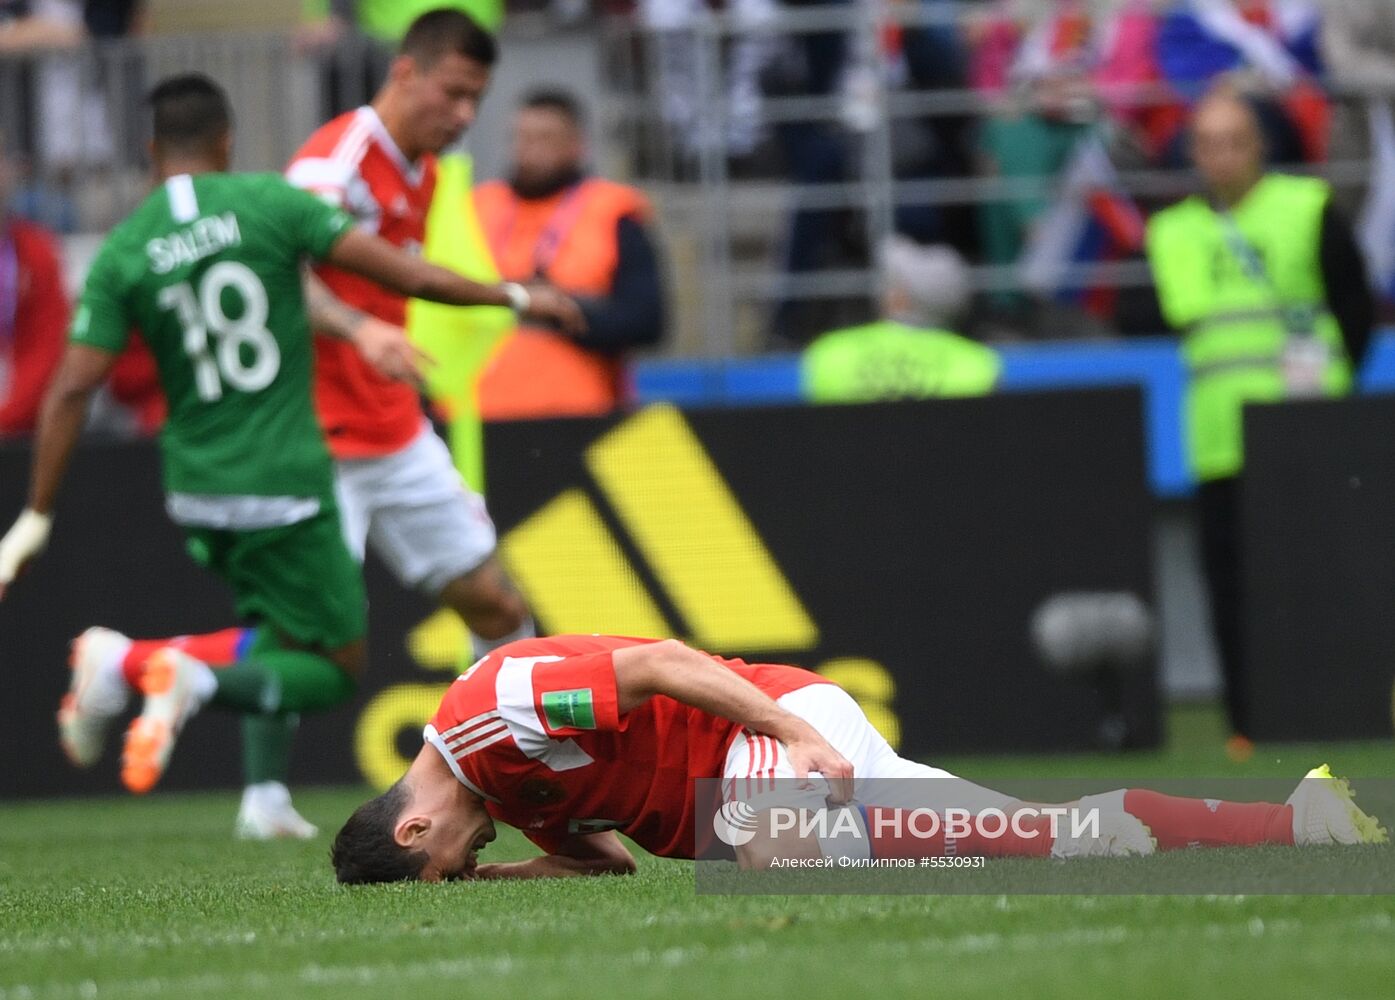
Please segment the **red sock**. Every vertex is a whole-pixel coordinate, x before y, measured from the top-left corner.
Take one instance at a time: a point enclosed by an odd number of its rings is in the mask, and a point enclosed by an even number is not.
[[[249,630],[241,628],[230,628],[210,633],[159,639],[134,639],[122,662],[122,673],[128,684],[134,688],[138,686],[138,682],[145,663],[154,653],[163,648],[174,647],[215,668],[230,666],[237,661],[240,649]]]
[[[1265,844],[1293,845],[1293,807],[1262,802],[1238,803],[1218,800],[1175,797],[1148,790],[1132,789],[1125,792],[1124,809],[1148,826],[1161,851],[1189,847],[1246,846]]]
[[[877,807],[867,807],[863,812],[873,858],[913,858],[947,856],[1024,857],[1044,857],[1049,855],[1053,844],[1051,833],[1051,817],[1034,815],[1020,819],[1016,824],[1024,833],[1019,835],[1009,821],[999,836],[997,821],[989,819],[980,826],[975,816],[966,834],[949,836],[949,823],[943,815],[935,825],[926,811]],[[926,836],[933,824],[934,834]]]

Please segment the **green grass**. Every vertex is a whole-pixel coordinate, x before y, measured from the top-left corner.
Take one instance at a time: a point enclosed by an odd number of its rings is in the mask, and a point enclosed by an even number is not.
[[[204,794],[0,806],[0,999],[61,997],[392,997],[430,994],[535,1000],[597,996],[1053,998],[1389,997],[1395,994],[1395,896],[933,896],[696,895],[691,864],[644,858],[636,878],[342,889],[330,883],[326,836],[307,844],[240,845],[229,838],[236,796]],[[1173,750],[1124,758],[978,759],[939,762],[990,785],[994,776],[1295,776],[1324,759],[1359,777],[1395,776],[1395,756],[1388,742],[1315,747],[1263,747],[1243,766],[1224,759],[1213,712],[1188,709],[1175,713]],[[300,792],[297,803],[310,818],[330,830],[364,794],[352,789]],[[1191,852],[1104,865],[1171,865],[1178,872],[1234,863],[1237,852]],[[533,852],[522,838],[503,829],[488,858],[524,857]],[[1273,849],[1255,855],[1276,865],[1297,854]],[[1395,852],[1365,856],[1395,865]]]

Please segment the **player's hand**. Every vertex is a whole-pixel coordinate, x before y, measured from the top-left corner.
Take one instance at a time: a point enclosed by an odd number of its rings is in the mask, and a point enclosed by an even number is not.
[[[425,369],[435,363],[434,359],[411,342],[402,328],[368,315],[354,328],[351,339],[355,346],[366,361],[386,377],[411,384],[420,389],[425,386]]]
[[[52,517],[26,508],[0,542],[0,599],[3,599],[9,587],[29,562],[45,548],[51,532]]]
[[[826,781],[829,789],[828,800],[831,805],[845,804],[853,799],[853,766],[819,734],[810,727],[807,734],[792,741],[785,741],[788,758],[800,787],[813,787],[808,781],[809,772],[818,772]]]
[[[569,336],[576,336],[585,332],[587,325],[583,313],[574,299],[549,284],[540,283],[525,285],[529,300],[528,308],[522,313],[523,318],[556,325]]]

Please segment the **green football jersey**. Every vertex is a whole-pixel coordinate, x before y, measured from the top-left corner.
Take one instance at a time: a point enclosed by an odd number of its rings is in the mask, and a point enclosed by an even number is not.
[[[170,177],[107,237],[89,273],[71,333],[71,341],[115,353],[123,349],[132,330],[139,331],[153,353],[170,410],[162,436],[165,488],[174,497],[220,498],[219,502],[265,503],[254,498],[323,498],[331,494],[332,467],[313,406],[313,348],[302,291],[302,259],[324,257],[353,222],[347,215],[273,174],[206,173]]]

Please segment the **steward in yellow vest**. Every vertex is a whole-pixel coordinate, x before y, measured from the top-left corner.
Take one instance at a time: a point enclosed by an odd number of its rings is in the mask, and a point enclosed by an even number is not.
[[[1198,194],[1156,214],[1148,224],[1147,247],[1164,318],[1182,334],[1182,352],[1190,377],[1186,411],[1186,436],[1193,472],[1203,481],[1236,475],[1243,466],[1242,408],[1248,403],[1346,395],[1352,389],[1354,356],[1358,358],[1368,339],[1372,306],[1350,230],[1332,213],[1330,185],[1320,179],[1271,173],[1262,175],[1233,200]]]
[[[585,151],[580,108],[570,94],[542,91],[525,100],[515,119],[514,160],[511,180],[483,183],[475,189],[475,209],[498,271],[506,280],[549,283],[577,298],[588,323],[586,333],[572,337],[544,327],[522,326],[504,341],[483,372],[479,386],[479,409],[485,420],[608,414],[622,404],[629,393],[622,358],[627,350],[659,341],[664,327],[664,301],[657,254],[648,232],[652,212],[645,196],[633,188],[582,173]]]
[[[909,325],[895,320],[885,320],[825,333],[806,349],[801,360],[801,380],[807,400],[817,403],[865,402],[882,400],[977,396],[993,391],[1003,367],[996,350],[949,331]]]
[[[1265,172],[1263,139],[1256,112],[1245,98],[1223,85],[1199,102],[1192,119],[1192,154],[1206,191],[1156,214],[1148,224],[1147,247],[1163,317],[1182,334],[1181,350],[1190,375],[1186,408],[1186,435],[1191,466],[1198,479],[1197,512],[1202,555],[1233,737],[1227,749],[1238,760],[1249,754],[1247,672],[1253,668],[1244,656],[1244,605],[1239,556],[1245,536],[1238,485],[1244,463],[1243,410],[1246,404],[1345,396],[1369,338],[1374,309],[1363,263],[1349,226],[1332,207],[1330,187],[1322,180]]]
[[[903,237],[894,237],[882,248],[883,320],[821,334],[804,352],[801,359],[801,382],[805,397],[816,404],[984,395],[994,390],[1003,366],[996,350],[940,327],[956,320],[969,301],[969,277],[962,260],[949,247],[922,247]]]

